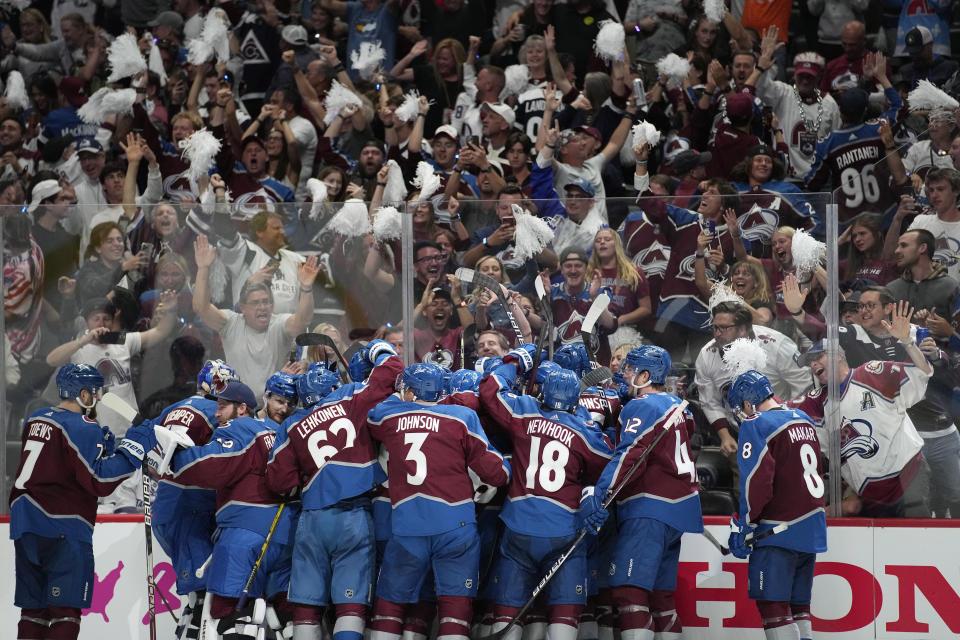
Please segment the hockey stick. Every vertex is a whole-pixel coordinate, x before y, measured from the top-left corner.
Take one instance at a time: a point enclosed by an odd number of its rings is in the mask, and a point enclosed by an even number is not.
[[[286,503],[281,502],[278,508],[263,544],[257,559],[254,564],[239,598],[235,610],[240,611],[244,606],[249,598],[249,593],[270,543]]]
[[[581,338],[591,360],[595,359],[596,354],[599,349],[599,341],[595,334],[595,325],[601,314],[606,311],[610,303],[610,297],[605,293],[600,293],[593,301],[581,325]]]
[[[789,525],[786,523],[780,523],[773,528],[755,536],[752,532],[745,537],[745,544],[748,546],[754,546],[759,542],[767,538],[787,530]],[[722,555],[730,555],[730,549],[722,544],[706,527],[702,533]]]
[[[553,320],[552,309],[549,304],[543,284],[542,280],[538,274],[534,281],[535,289],[542,308],[544,311],[544,321],[539,334],[536,345],[537,347],[533,366],[531,370],[530,377],[527,387],[527,394],[531,396],[536,379],[536,375],[543,357],[543,351],[549,338],[551,341],[551,352],[550,356],[552,359],[552,326]]]
[[[212,553],[204,562],[202,565],[195,570],[195,577],[199,579],[203,578],[211,562],[212,558]]]
[[[504,309],[506,313],[517,338],[517,345],[518,347],[524,343],[523,335],[518,326],[515,318],[509,307],[506,297],[502,292],[501,285],[492,278],[468,268],[458,268],[455,275],[460,281],[469,283],[486,288],[494,294]]]
[[[529,598],[503,629],[478,640],[502,640],[510,630],[523,617],[546,586],[589,532],[584,528],[566,551],[560,555],[535,588]],[[676,424],[683,415],[688,403],[684,400],[673,408],[664,422],[663,428],[654,438],[647,448],[643,450],[637,460],[627,471],[618,485],[608,492],[602,506],[606,510],[613,502],[624,487],[629,483],[633,476],[656,446]]]
[[[538,275],[534,281],[534,287],[540,303],[546,326],[541,328],[541,332],[546,331],[548,338],[548,350],[549,357],[552,361],[554,341],[553,337],[554,323],[554,318],[550,299],[543,284],[542,278]]]
[[[143,496],[145,532],[145,548],[147,568],[148,602],[148,611],[150,622],[150,640],[156,640],[156,627],[155,623],[156,607],[156,585],[154,577],[152,522],[152,500],[150,496],[152,489],[149,473],[149,464],[145,454],[141,467],[142,481],[141,485]],[[128,403],[117,395],[111,392],[106,392],[100,400],[105,406],[120,414],[122,418],[132,424],[142,422],[140,414]],[[179,624],[179,619],[161,590],[160,593],[161,599],[176,623]],[[175,447],[171,446],[170,450],[175,452]],[[168,460],[165,453],[164,460]]]
[[[343,371],[339,372],[343,382],[347,381],[342,379],[346,371],[349,371],[349,365],[333,340],[328,335],[317,333],[301,333],[294,340],[298,346],[320,346],[329,347],[337,357],[343,366]]]
[[[612,378],[612,371],[607,367],[601,366],[591,370],[585,374],[581,380],[581,392],[590,387],[598,387]]]

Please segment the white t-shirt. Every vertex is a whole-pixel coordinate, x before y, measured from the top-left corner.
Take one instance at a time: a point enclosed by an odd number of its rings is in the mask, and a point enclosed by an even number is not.
[[[554,184],[557,191],[561,196],[565,194],[565,186],[577,178],[585,178],[594,188],[596,192],[594,198],[596,210],[601,217],[604,223],[608,222],[605,198],[605,190],[601,174],[603,168],[607,162],[606,158],[601,152],[584,162],[583,167],[574,167],[555,159],[554,166]]]
[[[71,358],[71,362],[79,364],[88,364],[95,367],[104,378],[104,392],[109,391],[119,396],[133,408],[138,409],[131,371],[131,358],[142,351],[141,334],[137,332],[126,333],[126,338],[124,344],[115,344],[103,345],[92,343],[85,345],[76,351]],[[121,415],[99,403],[96,408],[98,421],[101,425],[109,427],[118,439],[122,437],[130,425]]]
[[[245,384],[258,396],[264,391],[267,379],[287,362],[288,353],[293,343],[292,337],[285,333],[285,323],[292,314],[273,314],[266,332],[258,332],[247,326],[242,315],[222,308],[221,312],[228,318],[220,333],[227,363],[235,369],[241,381]]]
[[[948,274],[955,279],[960,280],[960,244],[960,222],[945,222],[935,214],[923,214],[916,217],[908,230],[923,229],[930,231],[936,239],[936,250],[934,256],[936,260],[944,264],[948,269]]]

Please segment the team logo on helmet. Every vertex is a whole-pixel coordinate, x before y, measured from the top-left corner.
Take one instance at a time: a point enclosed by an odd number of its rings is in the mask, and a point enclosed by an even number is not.
[[[879,443],[872,435],[873,427],[869,421],[861,419],[847,419],[845,416],[842,420],[841,435],[841,459],[844,463],[850,458],[856,456],[866,459],[872,458],[879,451]]]

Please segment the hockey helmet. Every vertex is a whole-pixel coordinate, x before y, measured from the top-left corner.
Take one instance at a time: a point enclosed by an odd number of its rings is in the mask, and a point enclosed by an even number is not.
[[[432,402],[438,399],[443,390],[444,370],[438,365],[430,363],[417,363],[404,368],[402,375],[403,386],[411,389],[417,399]]]
[[[748,402],[755,407],[774,394],[771,384],[765,376],[756,370],[749,370],[739,375],[730,387],[727,396],[728,404],[738,413],[742,411],[743,402]]]
[[[297,392],[303,408],[308,408],[318,403],[338,387],[340,381],[338,375],[325,367],[323,363],[315,362],[310,364],[306,372],[297,377]]]
[[[546,378],[543,385],[542,401],[544,405],[552,409],[568,411],[574,408],[579,404],[580,388],[580,382],[576,374],[567,370],[559,369],[550,373]]]
[[[672,361],[668,352],[663,348],[653,345],[642,345],[631,350],[624,359],[622,367],[627,366],[631,368],[634,375],[644,371],[649,371],[649,382],[653,384],[663,384],[672,367]],[[623,369],[624,373],[628,373],[626,369]]]

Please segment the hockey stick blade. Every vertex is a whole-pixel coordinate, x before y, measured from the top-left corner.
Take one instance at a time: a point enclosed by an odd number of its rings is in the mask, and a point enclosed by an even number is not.
[[[702,534],[721,554],[725,556],[730,554],[730,550],[717,539],[708,529],[704,528]]]
[[[321,338],[328,338],[324,334],[314,333],[306,332],[308,333],[302,333],[296,336],[295,343],[299,346],[318,346],[326,343]]]
[[[543,283],[542,278],[538,276],[534,280],[534,285],[537,296],[541,304],[541,310],[549,325],[553,325],[553,316],[552,309],[549,298]]]
[[[581,325],[581,332],[589,333],[593,334],[596,323],[601,314],[607,309],[610,303],[610,297],[605,293],[601,293],[594,300]]]
[[[602,366],[591,370],[584,375],[581,381],[581,392],[590,387],[595,387],[599,386],[612,378],[612,373],[609,368]]]
[[[138,411],[122,398],[113,392],[108,392],[103,395],[99,401],[103,405],[119,414],[123,419],[131,424],[139,424],[142,420],[139,415]]]

